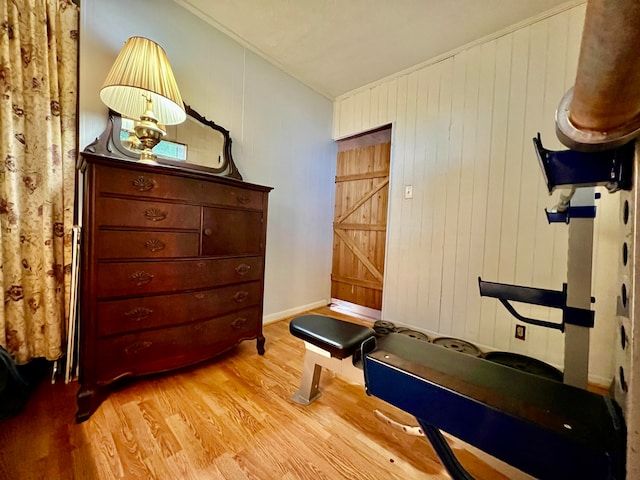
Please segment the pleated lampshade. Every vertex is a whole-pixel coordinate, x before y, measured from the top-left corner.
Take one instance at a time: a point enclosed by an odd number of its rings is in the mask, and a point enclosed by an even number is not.
[[[183,102],[170,65],[165,52],[158,44],[144,37],[130,37],[120,52],[107,77],[100,92],[100,98],[108,107],[124,116],[139,120],[147,108],[147,102],[146,97],[150,95],[153,106],[153,112],[159,124],[169,125],[182,123],[186,118]]]

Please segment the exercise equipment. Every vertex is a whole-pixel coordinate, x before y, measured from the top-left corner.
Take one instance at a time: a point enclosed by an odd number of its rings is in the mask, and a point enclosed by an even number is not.
[[[566,384],[586,389],[588,384],[588,371],[590,330],[594,325],[594,312],[589,308],[595,300],[591,295],[591,290],[594,220],[596,215],[595,200],[600,196],[595,191],[595,186],[605,186],[610,193],[631,188],[635,145],[633,141],[604,150],[586,151],[565,150],[555,151],[544,148],[539,132],[532,142],[550,195],[558,187],[569,189],[568,193],[560,196],[560,202],[550,211],[545,211],[549,223],[564,223],[568,225],[567,281],[559,291],[484,281],[478,277],[481,296],[497,298],[512,315],[522,322],[559,330],[564,333],[565,346],[563,377]],[[562,310],[562,322],[558,323],[529,318],[520,315],[510,303],[512,301],[540,305]]]
[[[375,396],[415,416],[420,427],[402,425],[376,412],[384,421],[408,434],[426,436],[454,480],[473,479],[459,463],[440,431],[444,431],[528,474],[541,479],[571,478],[609,480],[624,479],[625,435],[624,421],[617,406],[611,399],[523,370],[395,332],[378,338],[373,329],[332,318],[318,315],[306,315],[292,319],[290,326],[291,334],[305,341],[306,349],[304,369],[300,388],[292,397],[293,402],[308,405],[321,396],[318,386],[323,365],[336,372],[348,366],[358,373],[351,378],[364,385],[368,394]]]
[[[428,336],[422,332],[407,328],[400,328],[396,330],[399,334],[408,336],[422,341],[429,342],[430,340]],[[391,331],[387,333],[394,333]]]
[[[565,366],[562,380],[533,374],[512,358],[501,362],[470,354],[457,343],[446,348],[413,336],[392,332],[386,324],[378,327],[390,331],[380,336],[372,329],[330,318],[312,315],[295,318],[290,325],[290,333],[304,340],[307,347],[301,388],[291,397],[296,402],[308,405],[320,396],[318,387],[322,365],[337,372],[347,364],[356,369],[361,362],[367,392],[415,416],[421,428],[399,425],[403,431],[427,436],[453,480],[471,480],[471,476],[460,464],[442,435],[441,430],[539,479],[572,478],[606,480],[625,479],[626,429],[621,410],[613,399],[587,391],[589,338],[595,315],[591,308],[591,276],[595,186],[604,185],[612,192],[631,187],[630,165],[635,147],[628,144],[605,152],[553,152],[544,148],[539,135],[533,140],[550,194],[558,186],[569,187],[570,191],[547,216],[550,223],[567,223],[569,227],[567,282],[560,291],[483,281],[479,278],[480,295],[499,299],[508,311],[521,321],[562,331],[565,335]],[[524,317],[511,306],[511,301],[562,309],[562,322],[556,323]],[[391,426],[398,423],[385,418]],[[353,362],[344,362],[351,355]]]
[[[561,382],[563,382],[563,373],[554,367],[546,363],[531,357],[509,352],[494,351],[484,354],[484,359],[497,363],[542,377]]]
[[[623,479],[625,475],[625,430],[621,412],[612,399],[517,369],[396,334],[391,334],[383,338],[369,340],[362,346],[366,388],[367,392],[415,416],[418,422],[454,480],[472,478],[457,461],[439,429],[539,479]]]
[[[300,388],[292,395],[291,400],[298,404],[309,405],[321,396],[319,385],[323,367],[328,369],[356,383],[362,384],[362,371],[360,359],[360,345],[366,340],[375,336],[375,331],[371,328],[320,315],[304,315],[295,318],[291,321],[289,326],[291,334],[305,341],[305,357]]]
[[[437,337],[432,342],[433,344],[457,351],[458,352],[478,357],[482,356],[482,353],[476,346],[469,342],[460,339],[449,337]]]

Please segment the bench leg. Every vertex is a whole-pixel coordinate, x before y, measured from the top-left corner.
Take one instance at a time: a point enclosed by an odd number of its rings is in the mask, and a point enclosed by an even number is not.
[[[322,365],[317,362],[318,358],[318,354],[309,350],[306,350],[301,385],[297,392],[292,395],[291,400],[302,405],[308,405],[321,396],[321,393],[319,389],[319,384],[322,371]]]

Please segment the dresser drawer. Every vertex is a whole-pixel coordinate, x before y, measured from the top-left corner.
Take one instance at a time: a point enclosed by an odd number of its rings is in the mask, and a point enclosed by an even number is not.
[[[144,197],[152,197],[162,199],[239,207],[250,209],[263,209],[263,192],[247,189],[240,186],[225,185],[170,175],[143,173],[125,169],[101,166],[97,182],[99,193]]]
[[[124,333],[147,329],[183,324],[193,320],[201,320],[215,317],[239,310],[259,305],[262,297],[261,282],[255,281],[219,288],[186,293],[142,297],[133,299],[105,301],[98,302],[98,331],[100,336],[104,336]]]
[[[263,261],[262,257],[238,257],[236,258],[141,262],[119,262],[99,263],[98,268],[98,298],[126,296],[135,296],[143,294],[176,292],[186,290],[205,288],[262,279]]]
[[[203,188],[203,183],[197,180],[159,173],[155,174],[138,172],[127,169],[99,166],[97,174],[97,189],[99,193],[145,197],[152,197],[160,199],[167,199],[191,202],[199,201]]]
[[[223,185],[206,185],[203,190],[201,198],[202,203],[227,206],[240,207],[250,209],[263,210],[263,193],[238,187]]]
[[[97,203],[96,208],[100,226],[106,226],[154,228],[191,229],[200,230],[200,206],[186,205],[158,202],[113,198],[101,198]]]
[[[256,338],[261,334],[261,326],[260,309],[256,307],[220,317],[184,325],[98,339],[97,348],[100,353],[100,362],[96,365],[98,382],[107,383],[125,374],[137,375],[162,371],[188,365],[212,357],[211,352],[221,353],[237,344],[242,340]]]
[[[97,244],[97,253],[99,259],[132,258],[192,257],[199,256],[199,248],[200,238],[198,233],[163,232],[151,231],[114,231],[101,231]]]

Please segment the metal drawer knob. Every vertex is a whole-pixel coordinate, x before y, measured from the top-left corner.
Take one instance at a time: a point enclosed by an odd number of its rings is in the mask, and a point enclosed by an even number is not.
[[[153,310],[143,307],[136,307],[131,310],[123,314],[134,321],[139,322],[148,319],[153,312]]]
[[[249,272],[249,271],[251,267],[248,265],[243,263],[243,264],[238,265],[235,269],[236,273],[237,273],[240,275],[244,275]]]
[[[242,204],[246,204],[249,200],[249,197],[245,195],[241,194],[240,194],[236,197],[238,201],[238,202]]]
[[[238,329],[242,327],[247,321],[247,319],[242,317],[239,317],[234,320],[231,325],[233,326],[231,327]]]
[[[149,283],[153,280],[154,276],[153,275],[143,271],[138,271],[133,273],[130,277],[130,281],[136,285],[141,286]]]
[[[245,291],[237,291],[233,297],[238,303],[245,301],[249,295],[249,293]]]
[[[131,182],[132,186],[136,191],[141,192],[147,192],[151,190],[156,187],[157,183],[153,180],[143,176],[139,176]]]
[[[164,220],[167,216],[167,212],[164,212],[157,208],[149,208],[151,209],[147,209],[144,213],[145,218],[148,220],[155,222]]]
[[[151,239],[146,242],[145,243],[145,248],[152,252],[156,252],[164,249],[166,245],[165,243],[158,239]]]
[[[205,236],[212,236],[213,232],[214,231],[210,228],[205,228],[203,233],[204,233]]]

